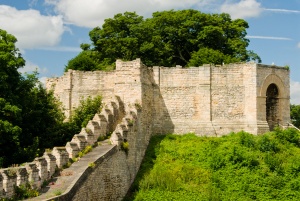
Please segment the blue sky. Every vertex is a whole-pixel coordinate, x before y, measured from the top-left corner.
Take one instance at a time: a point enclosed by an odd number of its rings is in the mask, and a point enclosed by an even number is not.
[[[291,103],[300,105],[300,0],[290,0],[286,1],[280,0],[0,0],[0,29],[3,29],[16,36],[18,40],[17,45],[26,61],[26,65],[21,71],[31,71],[37,68],[40,74],[41,81],[48,77],[61,76],[67,62],[79,53],[81,43],[90,43],[88,34],[91,29],[97,26],[101,26],[105,18],[112,18],[115,14],[127,11],[135,11],[140,15],[146,17],[150,17],[152,12],[161,10],[178,9],[187,9],[191,8],[199,10],[206,13],[220,13],[225,12],[230,14],[233,19],[242,18],[248,22],[250,27],[247,31],[250,42],[248,49],[257,53],[262,59],[262,63],[267,64],[274,64],[280,66],[290,65],[291,79]]]

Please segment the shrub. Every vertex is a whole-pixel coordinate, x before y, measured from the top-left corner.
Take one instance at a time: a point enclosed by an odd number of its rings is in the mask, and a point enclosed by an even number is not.
[[[82,152],[84,155],[92,151],[92,146],[88,145],[89,146],[86,146],[84,150]]]
[[[90,162],[88,166],[92,168],[94,168],[96,164],[93,162],[91,162],[91,164]]]
[[[277,142],[274,140],[272,140],[270,135],[269,134],[265,134],[263,135],[262,135],[258,142],[258,147],[260,151],[265,152],[275,152],[279,151],[279,147],[277,146]]]
[[[122,142],[121,147],[122,150],[126,152],[124,153],[128,153],[129,149],[129,144],[126,140],[126,142]]]
[[[220,138],[212,137],[199,137],[189,134],[181,136],[177,135],[155,136],[151,138],[145,157],[132,187],[125,200],[279,200],[300,200],[300,149],[296,143],[298,134],[288,130],[282,131],[278,130],[262,135],[255,136],[244,132],[234,133]]]
[[[251,148],[254,148],[256,144],[255,139],[254,141],[254,136],[251,134],[247,133],[243,131],[240,132],[236,134],[239,136],[239,143],[244,146]]]
[[[101,103],[102,99],[101,96],[97,96],[94,98],[93,98],[89,96],[85,99],[82,98],[80,101],[80,105],[73,111],[71,116],[70,118],[70,122],[71,126],[75,129],[75,132],[73,133],[80,132],[81,128],[85,127],[87,125],[88,121],[92,119],[96,113],[100,112],[101,108]]]
[[[36,197],[40,194],[39,193],[36,189],[33,189],[29,183],[24,184],[26,185],[15,186],[14,189],[14,196],[13,200],[21,200],[29,198]]]

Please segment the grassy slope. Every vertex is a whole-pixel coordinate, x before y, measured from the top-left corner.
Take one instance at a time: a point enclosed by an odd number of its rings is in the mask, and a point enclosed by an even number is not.
[[[129,194],[124,200],[174,200],[178,201],[183,200],[244,200],[300,200],[300,134],[294,130],[277,131],[263,135],[256,136],[243,132],[238,133],[219,138],[198,137],[192,134],[180,136],[176,135],[156,136],[152,138],[144,160],[136,179]]]

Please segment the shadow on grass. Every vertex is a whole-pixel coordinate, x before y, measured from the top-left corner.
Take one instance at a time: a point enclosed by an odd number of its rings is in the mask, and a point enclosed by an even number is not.
[[[128,191],[126,196],[124,197],[123,201],[129,201],[134,200],[135,195],[139,190],[139,185],[142,180],[147,173],[151,171],[154,165],[160,146],[161,141],[167,136],[165,135],[158,135],[151,137],[151,138],[148,146],[143,160],[141,165],[134,182],[133,183]]]

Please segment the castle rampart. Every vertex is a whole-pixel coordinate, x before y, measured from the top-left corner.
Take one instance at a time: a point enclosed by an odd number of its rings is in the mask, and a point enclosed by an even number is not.
[[[179,66],[173,67],[145,67],[139,59],[130,62],[116,61],[116,71],[106,72],[84,72],[70,70],[61,77],[48,79],[47,89],[53,88],[54,92],[62,102],[67,116],[79,105],[80,97],[102,95],[104,99],[101,113],[96,115],[79,134],[75,134],[72,140],[66,143],[66,147],[55,147],[50,151],[45,152],[43,156],[23,166],[4,169],[0,169],[0,186],[3,190],[0,198],[8,198],[12,196],[14,186],[29,183],[35,188],[39,189],[45,180],[51,179],[56,169],[63,167],[75,156],[87,146],[95,143],[99,137],[112,133],[110,142],[98,147],[91,153],[61,173],[54,186],[50,186],[48,192],[30,200],[122,200],[134,180],[142,160],[151,135],[156,134],[176,133],[181,134],[193,132],[199,135],[221,136],[230,132],[243,130],[256,134],[268,131],[278,124],[283,125],[290,121],[289,116],[289,70],[275,66],[268,66],[252,63],[243,63],[220,66],[203,65],[199,67],[183,68]],[[63,194],[53,197],[56,189],[61,190]],[[122,149],[125,142],[129,142],[129,149]],[[89,163],[93,163],[93,167],[89,167]]]
[[[233,131],[245,130],[254,134],[264,133],[278,124],[285,125],[290,121],[289,112],[289,70],[281,67],[264,65],[253,63],[241,63],[218,66],[206,65],[198,67],[183,68],[179,66],[173,67],[147,67],[142,64],[141,59],[125,62],[118,60],[116,64],[116,70],[109,72],[96,71],[92,72],[86,72],[70,70],[60,78],[48,79],[47,88],[54,86],[55,93],[64,104],[68,116],[71,110],[79,104],[80,97],[91,96],[98,94],[103,95],[105,99],[115,95],[119,96],[125,104],[139,104],[145,110],[150,110],[151,122],[146,118],[144,119],[151,128],[152,133],[181,133],[193,132],[199,135],[223,135]],[[267,96],[267,88],[273,83],[279,92],[274,99],[273,104],[266,106]]]
[[[98,143],[97,140],[99,136],[103,137],[111,133],[111,137],[109,141],[100,142],[93,152],[86,155],[77,162],[73,163],[70,168],[64,169],[48,188],[47,192],[29,200],[116,200],[122,200],[134,179],[148,144],[149,136],[142,129],[140,120],[143,115],[138,107],[138,111],[135,106],[128,106],[126,112],[124,106],[119,97],[115,97],[109,102],[103,103],[104,105],[100,114],[95,114],[94,118],[88,124],[79,134],[75,134],[72,140],[66,143],[66,147],[55,147],[50,151],[46,151],[42,157],[36,158],[33,162],[27,163],[18,167],[12,167],[0,170],[0,186],[3,190],[0,194],[0,198],[11,198],[14,193],[14,186],[17,186],[30,184],[32,188],[40,189],[45,182],[51,180],[56,170],[64,168],[70,160],[75,158],[79,152],[84,150],[88,146],[92,146]],[[130,145],[128,150],[122,150],[122,144],[127,141]],[[61,195],[56,195],[56,191],[60,191]],[[88,166],[93,163],[92,167]]]

